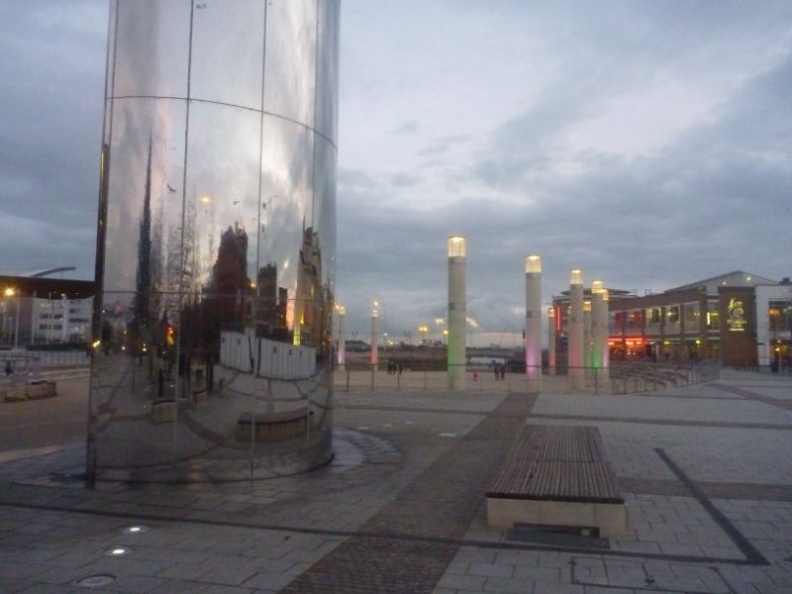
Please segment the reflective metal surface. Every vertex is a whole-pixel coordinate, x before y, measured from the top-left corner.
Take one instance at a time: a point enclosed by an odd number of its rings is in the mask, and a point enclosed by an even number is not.
[[[301,471],[326,463],[331,457],[332,402],[331,381],[335,251],[335,198],[339,4],[338,0],[114,0],[110,13],[105,117],[100,185],[97,280],[100,291],[93,317],[93,335],[100,338],[93,354],[87,468],[88,479],[159,481],[231,480],[266,477]]]

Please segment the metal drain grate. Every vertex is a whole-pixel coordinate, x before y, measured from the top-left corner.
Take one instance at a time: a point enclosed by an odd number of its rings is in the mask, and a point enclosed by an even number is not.
[[[75,582],[75,585],[79,587],[90,588],[100,588],[111,584],[116,580],[115,576],[107,574],[101,574],[86,577],[80,579]]]
[[[604,550],[610,550],[610,543],[608,539],[599,537],[597,528],[564,527],[528,525],[518,524],[513,528],[506,530],[504,537],[506,541],[530,544],[537,544],[557,547],[581,549]]]

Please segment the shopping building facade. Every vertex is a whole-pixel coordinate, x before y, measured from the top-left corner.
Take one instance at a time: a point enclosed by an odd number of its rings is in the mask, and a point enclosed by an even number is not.
[[[609,289],[608,308],[609,312],[608,339],[611,360],[641,360],[687,362],[716,359],[727,365],[753,367],[782,368],[790,364],[790,331],[792,327],[792,286],[788,278],[777,281],[741,271],[735,271],[655,293],[639,295],[635,292]],[[566,342],[569,296],[562,294],[553,298],[553,311],[557,337],[557,360],[563,362]],[[587,288],[586,299],[592,298]]]

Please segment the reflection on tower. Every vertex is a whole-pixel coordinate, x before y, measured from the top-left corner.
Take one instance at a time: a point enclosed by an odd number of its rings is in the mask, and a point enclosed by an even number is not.
[[[152,143],[151,138],[149,138],[147,165],[142,218],[140,222],[138,244],[138,256],[136,280],[136,289],[133,306],[134,316],[130,328],[135,347],[139,348],[141,343],[150,342],[150,320],[151,316],[150,297],[152,289],[151,262],[152,243],[151,238],[151,177]]]
[[[297,283],[294,322],[294,345],[300,344],[316,346],[321,342],[321,328],[322,294],[320,281],[321,275],[321,254],[317,234],[309,227],[303,230],[303,241],[300,253],[300,259]]]
[[[213,268],[213,292],[222,295],[242,295],[246,294],[250,284],[246,274],[247,266],[248,236],[244,229],[235,224],[233,228],[229,227],[221,236],[217,259]]]
[[[282,342],[291,342],[286,316],[288,299],[288,292],[286,288],[277,286],[277,266],[273,263],[260,268],[258,275],[257,284],[256,335],[262,338],[270,338]]]

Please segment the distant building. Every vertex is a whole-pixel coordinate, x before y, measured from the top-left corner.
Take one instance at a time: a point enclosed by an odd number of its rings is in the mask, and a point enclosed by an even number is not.
[[[780,282],[741,271],[735,271],[656,293],[641,295],[622,290],[609,290],[609,344],[611,359],[645,359],[689,362],[704,359],[720,359],[724,365],[781,367],[790,364],[790,331],[792,327],[792,285],[787,277]],[[566,358],[566,345],[569,299],[567,292],[553,298],[557,338],[557,359],[562,365]],[[591,298],[587,289],[586,298]]]
[[[91,325],[93,302],[93,298],[79,299],[70,299],[63,297],[59,299],[31,299],[32,311],[33,337],[30,344],[83,344],[88,343],[91,337]]]
[[[361,340],[345,340],[345,346],[346,352],[370,352],[371,348],[370,344],[365,342]]]
[[[52,344],[84,344],[91,340],[92,311],[95,286],[92,281],[74,280],[40,277],[12,276],[0,276],[0,347],[8,348],[13,347],[24,348]]]

